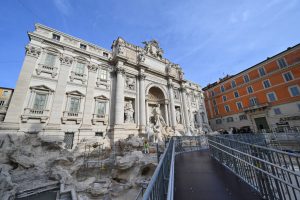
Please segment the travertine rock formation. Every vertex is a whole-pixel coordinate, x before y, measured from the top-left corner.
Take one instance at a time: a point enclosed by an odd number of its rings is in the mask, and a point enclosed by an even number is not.
[[[24,135],[10,134],[5,135],[0,135],[0,196],[4,199],[12,199],[18,196],[27,195],[28,191],[40,193],[41,188],[57,188],[61,198],[63,193],[74,193],[78,199],[130,199],[134,198],[142,186],[146,186],[156,168],[156,154],[142,154],[143,143],[143,139],[136,136],[131,136],[126,139],[120,140],[111,147],[109,139],[92,138],[79,142],[73,150],[65,150],[63,140],[36,135],[22,134]]]

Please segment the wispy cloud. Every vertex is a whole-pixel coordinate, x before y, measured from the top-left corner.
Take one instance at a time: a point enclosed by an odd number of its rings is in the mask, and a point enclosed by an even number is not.
[[[56,7],[62,14],[67,16],[71,14],[72,7],[69,1],[70,0],[54,0],[54,4]]]

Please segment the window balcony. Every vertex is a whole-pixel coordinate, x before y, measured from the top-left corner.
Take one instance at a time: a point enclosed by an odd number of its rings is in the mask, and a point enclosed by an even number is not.
[[[39,76],[42,72],[45,73],[51,74],[51,77],[54,78],[55,78],[58,73],[57,74],[58,68],[53,66],[49,66],[45,64],[39,64],[37,69],[36,70],[36,71]]]
[[[106,113],[105,115],[93,114],[92,124],[94,125],[98,122],[103,122],[104,125],[107,125],[108,123],[108,116]]]
[[[75,124],[80,124],[82,122],[82,118],[83,116],[81,112],[75,112],[65,111],[63,112],[62,123],[64,124],[68,121],[74,121],[77,123]]]
[[[75,79],[78,80],[82,81],[82,85],[83,84],[87,81],[87,75],[86,74],[78,73],[74,71],[72,71],[71,74],[70,79],[72,83]]]
[[[258,111],[263,111],[267,109],[270,105],[269,103],[265,103],[261,104],[258,103],[258,104],[247,107],[242,110],[246,113],[249,113],[250,111],[250,113]]]
[[[96,83],[97,87],[103,86],[107,88],[105,89],[109,89],[109,86],[110,84],[108,79],[102,79],[98,77]]]
[[[49,118],[49,110],[41,110],[30,108],[25,108],[24,113],[21,117],[21,121],[24,123],[25,123],[29,120],[27,119],[40,119],[41,124],[42,123],[45,123]]]

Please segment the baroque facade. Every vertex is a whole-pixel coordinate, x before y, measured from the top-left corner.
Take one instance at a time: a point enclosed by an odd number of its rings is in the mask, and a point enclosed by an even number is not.
[[[275,131],[289,131],[293,130],[300,131],[300,43],[276,55],[269,57],[265,60],[235,75],[226,77],[217,82],[209,85],[203,89],[205,93],[205,100],[210,124],[213,130],[226,129],[228,130],[233,127],[238,128],[251,129],[256,132]]]
[[[6,88],[0,87],[0,122],[4,120],[9,104],[13,93],[14,89],[10,88]]]
[[[34,32],[28,33],[30,41],[26,48],[26,54],[23,65],[4,123],[1,125],[2,129],[17,130],[23,132],[42,132],[49,135],[60,133],[65,133],[77,138],[83,137],[87,135],[109,136],[113,140],[126,137],[130,134],[145,134],[147,129],[155,126],[155,113],[159,114],[165,126],[184,134],[188,132],[199,134],[209,131],[209,128],[202,91],[200,86],[184,79],[182,68],[163,57],[163,51],[155,39],[144,43],[144,47],[136,46],[119,37],[113,42],[111,51],[105,49],[40,24],[36,24]]]

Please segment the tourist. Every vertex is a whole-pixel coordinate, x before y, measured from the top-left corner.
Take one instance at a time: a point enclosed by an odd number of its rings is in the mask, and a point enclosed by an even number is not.
[[[144,141],[144,152],[145,154],[149,154],[149,145],[147,141]]]

